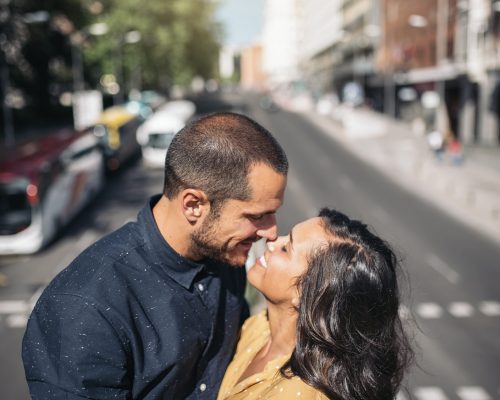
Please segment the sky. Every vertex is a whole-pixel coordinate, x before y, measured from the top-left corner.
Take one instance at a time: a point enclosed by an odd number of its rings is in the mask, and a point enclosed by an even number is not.
[[[225,35],[225,44],[241,47],[247,46],[251,44],[259,38],[261,34],[263,22],[263,10],[264,0],[221,0],[217,17],[220,22],[224,25]]]

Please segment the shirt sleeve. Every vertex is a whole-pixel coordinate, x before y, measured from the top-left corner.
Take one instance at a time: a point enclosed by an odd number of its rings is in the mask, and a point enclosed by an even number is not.
[[[92,301],[76,295],[60,294],[42,296],[30,318],[23,341],[23,359],[26,376],[32,399],[110,399],[131,399],[131,378],[127,375],[128,353],[123,339],[111,323],[106,309],[101,309]]]

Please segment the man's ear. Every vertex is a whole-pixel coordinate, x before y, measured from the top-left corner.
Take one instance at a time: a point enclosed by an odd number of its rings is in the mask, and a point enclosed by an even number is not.
[[[207,195],[202,191],[197,189],[185,189],[180,193],[181,201],[182,212],[188,222],[192,225],[196,224],[197,221],[204,218],[205,215],[208,215],[210,208],[210,206]]]

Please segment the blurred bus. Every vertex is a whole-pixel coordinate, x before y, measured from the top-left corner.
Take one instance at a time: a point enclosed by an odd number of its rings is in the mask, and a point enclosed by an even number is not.
[[[101,138],[103,145],[107,169],[110,171],[116,170],[128,161],[140,155],[140,147],[136,139],[136,134],[138,126],[144,121],[137,113],[132,112],[123,106],[114,106],[104,110],[94,129],[95,135]]]
[[[90,130],[83,132],[76,132],[72,130],[61,130],[21,144],[0,156],[0,254],[27,254],[36,252],[51,240],[83,207],[89,203],[102,188],[104,181],[104,159],[99,139]]]
[[[193,102],[184,100],[171,101],[161,107],[147,120],[137,129],[137,142],[141,145],[143,162],[146,166],[157,167],[163,167],[167,150],[175,134],[184,127],[187,122],[194,116],[196,108]]]

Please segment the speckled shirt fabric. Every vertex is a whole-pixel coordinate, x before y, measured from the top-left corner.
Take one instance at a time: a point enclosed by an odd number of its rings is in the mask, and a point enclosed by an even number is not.
[[[240,377],[263,346],[269,341],[270,331],[266,309],[260,313],[249,318],[243,325],[235,356],[227,370],[218,395],[217,400],[269,400],[327,400],[326,396],[304,382],[297,376],[287,379],[281,375],[280,369],[290,357],[290,355],[277,358],[267,363],[263,371],[252,375],[238,383]]]
[[[23,342],[23,361],[32,399],[215,399],[227,365],[233,354],[241,324],[248,314],[248,308],[243,296],[246,282],[244,269],[208,262],[201,264],[190,262],[173,251],[164,240],[157,228],[152,215],[152,208],[161,196],[156,196],[140,211],[137,222],[129,223],[88,248],[51,282],[40,298],[30,318]]]

